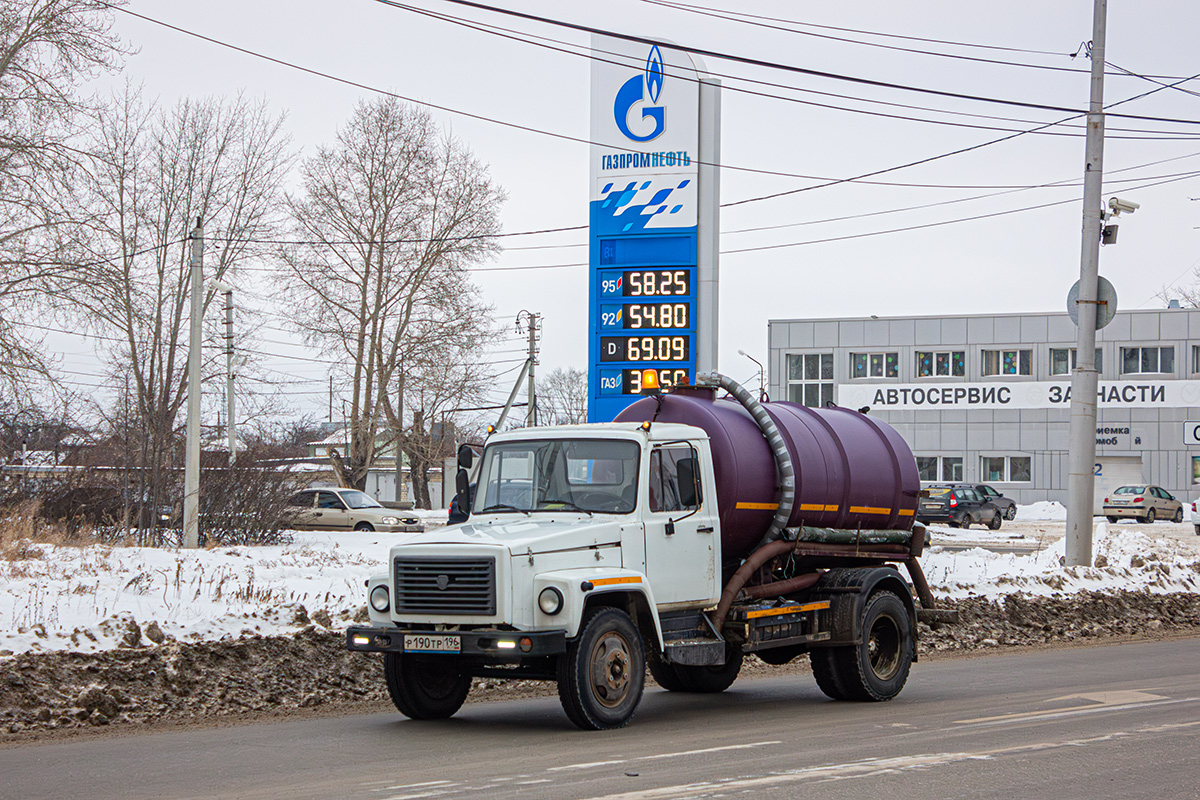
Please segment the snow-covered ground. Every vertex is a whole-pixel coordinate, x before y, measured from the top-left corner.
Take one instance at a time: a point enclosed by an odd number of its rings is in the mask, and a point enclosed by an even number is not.
[[[210,640],[247,635],[288,633],[313,622],[337,629],[345,626],[365,601],[364,579],[382,570],[392,544],[415,534],[297,532],[291,545],[183,551],[130,547],[76,547],[36,545],[28,558],[0,562],[0,656],[39,650],[93,651],[169,637],[180,640]],[[933,545],[921,560],[935,594],[957,598],[972,596],[995,597],[1018,591],[1035,595],[1121,589],[1154,592],[1200,591],[1200,541],[1191,524],[1111,525],[1098,518],[1094,535],[1094,551],[1101,568],[1062,567],[1065,508],[1053,502],[1020,507],[1015,522],[1006,522],[1001,530],[932,528]],[[445,522],[445,511],[426,518],[430,528]],[[1015,547],[1022,552],[994,552]]]

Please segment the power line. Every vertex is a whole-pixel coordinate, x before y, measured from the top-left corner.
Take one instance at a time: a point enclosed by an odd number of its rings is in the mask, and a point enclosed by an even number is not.
[[[992,59],[884,44],[801,30],[783,26],[790,25],[866,35],[893,38],[967,48],[975,48],[1063,57],[1074,59],[1079,53],[1026,50],[947,40],[930,39],[804,23],[799,21],[714,8],[667,0],[640,0],[647,4],[753,26],[822,39],[915,54],[998,65],[1082,74],[1089,74],[1090,70],[1077,68]],[[1108,74],[1121,75],[1122,72]]]
[[[871,79],[796,66],[675,43],[664,40],[624,33],[498,7],[469,0],[440,0],[444,2],[545,24],[652,46],[656,46],[757,67],[871,86],[932,95],[936,96],[1049,111],[1066,112],[1076,116],[1085,116],[1087,111],[1067,107],[967,94]],[[1133,115],[1113,115],[1125,118],[1193,125],[1200,125],[1200,119],[1179,119]],[[405,10],[409,9],[395,0],[372,0],[377,3]]]
[[[572,56],[623,66],[625,62],[598,57],[596,53],[616,57],[620,54],[604,50],[590,49],[578,50],[582,46],[551,38],[429,10],[397,2],[391,2],[396,8],[469,29]],[[1023,124],[1036,124],[1035,120],[1021,119],[885,101],[788,85],[708,70],[709,76],[778,89],[908,110],[915,110],[933,113]],[[967,124],[900,114],[892,114],[826,103],[821,103],[724,84],[722,88],[728,91],[819,108],[891,119],[971,129],[1013,132],[1019,129],[994,125]],[[1141,129],[1113,128],[1109,132],[1153,134],[1149,136],[1109,136],[1114,139],[1149,140],[1183,138],[1195,138],[1190,134]],[[1083,132],[1039,130],[1033,132],[1042,135],[1081,137]],[[675,79],[698,84],[700,79],[684,74],[671,76]],[[1064,122],[1063,127],[1083,129],[1085,125],[1069,125]]]
[[[336,76],[244,48],[140,14],[119,6],[108,6],[113,9],[163,27],[263,60],[357,88],[423,106],[495,124],[577,143],[592,144],[589,140],[534,128],[419,100]],[[724,203],[721,207],[729,207],[852,182],[879,185],[931,188],[1019,188],[1012,186],[959,186],[943,184],[906,184],[865,180],[871,177],[973,151],[1023,135],[1033,131],[1022,131],[982,143],[899,165],[874,171],[850,178],[830,179],[793,173],[723,165],[727,169],[732,169],[754,173],[821,181],[811,186]],[[445,1],[481,7],[507,14],[504,10],[458,0]],[[1059,123],[1047,123],[1032,130],[1040,130]],[[1084,112],[1075,112],[1075,116],[1082,116]],[[639,41],[639,37],[624,37]],[[563,232],[572,228],[555,229]],[[578,226],[573,229],[582,229],[587,226]],[[1200,121],[1189,119],[1190,124]],[[388,0],[375,0],[386,4]]]

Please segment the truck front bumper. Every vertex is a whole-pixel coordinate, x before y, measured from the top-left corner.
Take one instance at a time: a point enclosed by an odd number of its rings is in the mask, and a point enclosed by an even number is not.
[[[441,631],[416,630],[396,627],[350,627],[346,633],[347,650],[358,652],[428,653],[481,657],[505,661],[534,656],[550,656],[566,653],[566,630],[527,632],[497,630]],[[458,645],[456,650],[450,648],[433,651],[419,647],[421,643],[406,639],[411,636],[426,640],[433,636],[443,641],[449,639]]]

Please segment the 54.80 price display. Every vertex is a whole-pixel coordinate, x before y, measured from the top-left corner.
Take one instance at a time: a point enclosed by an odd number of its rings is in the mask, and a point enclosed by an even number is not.
[[[690,356],[690,336],[676,335],[674,336],[623,336],[601,337],[601,346],[600,361],[605,362],[681,362],[688,361]]]

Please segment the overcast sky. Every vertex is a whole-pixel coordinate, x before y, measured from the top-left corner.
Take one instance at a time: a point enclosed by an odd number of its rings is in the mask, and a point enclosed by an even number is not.
[[[721,216],[720,369],[749,380],[757,371],[738,349],[765,361],[767,319],[1058,311],[1079,271],[1084,138],[1080,119],[1065,125],[854,182],[726,207]],[[571,22],[804,68],[925,89],[1081,110],[1088,106],[1088,60],[1068,57],[1092,36],[1091,0],[1011,0],[1007,3],[915,2],[794,3],[693,0],[710,6],[797,22],[916,38],[903,39],[772,22],[780,31],[635,0],[596,3],[499,0],[504,6]],[[129,10],[262,54],[450,109],[582,140],[588,138],[589,80],[587,34],[431,0],[414,0],[420,8],[565,42],[562,53],[367,0],[215,0],[189,4],[131,0]],[[726,204],[908,164],[988,142],[1070,116],[1063,112],[959,99],[748,66],[708,57],[706,66],[724,80],[721,200]],[[1112,117],[1105,157],[1106,175],[1128,181],[1105,189],[1143,205],[1121,225],[1120,244],[1101,251],[1101,271],[1117,288],[1120,309],[1155,307],[1162,286],[1189,283],[1200,258],[1200,188],[1196,177],[1141,189],[1136,187],[1200,169],[1200,126]],[[184,96],[249,94],[287,113],[292,140],[305,154],[330,139],[367,91],[236,52],[118,12],[115,29],[138,51],[102,90],[128,79],[167,106]],[[508,251],[475,275],[484,295],[507,324],[524,308],[546,317],[540,369],[587,366],[587,280],[585,230],[505,239]],[[510,195],[501,217],[509,232],[587,225],[588,147],[583,144],[435,109],[434,115],[470,146]],[[1194,0],[1110,3],[1107,60],[1116,68],[1169,81],[1200,73],[1195,43],[1200,7]],[[1200,121],[1200,96],[1171,88],[1112,109],[1123,113]],[[1143,78],[1111,75],[1105,90],[1110,104],[1158,87]],[[324,365],[275,357],[268,366],[299,380],[323,381]],[[298,410],[325,415],[327,385],[294,384],[313,395],[289,395]],[[497,360],[518,359],[516,335],[497,347]],[[276,319],[265,336],[288,342],[285,324]],[[936,224],[1053,203],[1058,205],[943,225]],[[512,384],[511,374],[500,379],[492,397],[501,401]],[[259,289],[250,275],[233,278],[248,294]],[[271,344],[274,352],[304,355],[303,349]],[[87,358],[82,354],[65,362],[77,369]],[[923,224],[924,229],[868,235]],[[1200,79],[1182,87],[1200,92]]]

